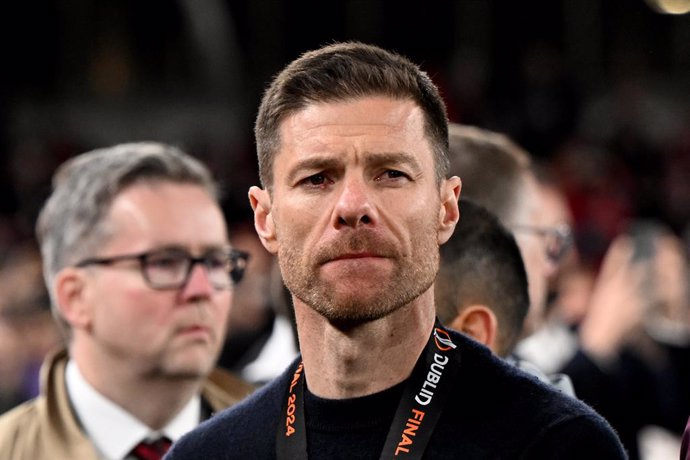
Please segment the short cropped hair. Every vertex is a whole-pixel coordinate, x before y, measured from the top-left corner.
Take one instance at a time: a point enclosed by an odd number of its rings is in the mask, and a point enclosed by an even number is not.
[[[199,161],[175,147],[152,142],[122,144],[87,152],[72,158],[61,165],[53,176],[53,190],[39,214],[37,221],[36,232],[42,255],[44,277],[49,290],[53,312],[63,329],[67,326],[58,314],[53,289],[53,280],[60,270],[94,254],[112,235],[105,219],[113,201],[122,191],[132,185],[142,183],[167,182],[197,185],[204,188],[215,200],[219,199],[219,190],[207,168]]]
[[[526,177],[533,174],[529,154],[505,135],[476,127],[451,123],[449,127],[450,173],[460,177],[462,181],[462,196],[472,200],[491,211],[506,225],[512,222],[523,198],[523,191],[526,181]]]
[[[303,54],[276,75],[264,94],[258,112],[254,128],[259,166],[259,174],[262,186],[269,189],[273,186],[273,163],[280,145],[279,127],[282,121],[311,104],[345,101],[370,96],[384,96],[396,99],[414,101],[423,111],[425,123],[425,132],[434,152],[437,183],[446,178],[448,170],[448,121],[445,105],[436,86],[427,74],[405,57],[378,47],[357,42],[343,42],[329,45]]]
[[[465,199],[460,199],[460,220],[450,240],[440,248],[441,256],[440,268],[435,287],[437,315],[443,323],[450,324],[466,307],[479,304],[484,305],[491,309],[498,318],[497,351],[498,356],[506,356],[512,351],[520,336],[529,305],[528,281],[520,251],[513,236],[498,220],[494,215],[480,205]]]

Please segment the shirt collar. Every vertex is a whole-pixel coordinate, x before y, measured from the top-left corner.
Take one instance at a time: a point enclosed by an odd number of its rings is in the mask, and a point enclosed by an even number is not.
[[[195,395],[171,421],[161,431],[153,431],[138,419],[118,405],[101,394],[86,381],[75,362],[71,360],[67,363],[66,376],[66,383],[68,395],[78,418],[86,433],[100,454],[106,459],[121,460],[144,438],[155,439],[162,435],[166,436],[174,442],[199,424],[201,412],[201,399],[199,395]]]

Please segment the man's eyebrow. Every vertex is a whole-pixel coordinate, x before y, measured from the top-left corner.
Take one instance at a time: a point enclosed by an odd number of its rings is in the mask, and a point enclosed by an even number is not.
[[[287,177],[287,182],[290,184],[294,183],[304,171],[319,171],[335,169],[337,167],[343,162],[336,158],[316,157],[308,158],[298,161],[289,171]]]
[[[374,153],[367,155],[366,160],[367,167],[388,166],[405,165],[411,168],[414,173],[419,173],[422,171],[422,167],[419,161],[414,155],[404,152],[386,152],[382,153]]]
[[[367,153],[364,160],[366,166],[370,168],[383,166],[394,167],[400,165],[406,165],[411,168],[414,174],[418,174],[422,172],[422,167],[418,160],[414,155],[404,152],[378,152],[376,153]],[[316,172],[336,169],[342,166],[342,159],[331,157],[313,157],[301,160],[292,167],[288,173],[287,178],[287,182],[291,184],[298,180],[304,171],[312,171]]]

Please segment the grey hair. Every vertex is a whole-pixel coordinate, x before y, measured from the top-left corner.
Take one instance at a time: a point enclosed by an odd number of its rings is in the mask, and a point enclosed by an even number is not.
[[[36,235],[40,246],[43,262],[43,273],[50,297],[53,313],[63,329],[67,326],[58,313],[53,283],[60,270],[92,255],[112,235],[105,218],[114,199],[127,187],[142,182],[168,182],[198,185],[206,189],[215,200],[219,199],[219,191],[209,171],[201,162],[175,147],[155,142],[141,142],[121,144],[84,153],[68,160],[59,167],[53,177],[53,190],[39,214],[36,226]]]

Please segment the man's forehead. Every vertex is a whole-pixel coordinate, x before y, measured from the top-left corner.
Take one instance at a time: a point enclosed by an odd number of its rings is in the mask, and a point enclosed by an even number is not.
[[[314,104],[294,114],[283,121],[280,126],[280,144],[277,149],[276,156],[289,151],[293,157],[318,156],[338,156],[347,154],[350,149],[362,155],[391,156],[391,154],[406,154],[420,157],[425,154],[431,154],[432,148],[424,129],[424,120],[420,109],[410,101],[402,101],[386,98],[364,98],[350,101],[324,104]]]
[[[513,205],[512,222],[508,222],[509,225],[536,225],[541,226],[543,218],[540,212],[542,197],[538,185],[536,177],[529,171],[525,171],[519,178],[515,192],[516,192],[512,200]]]
[[[297,131],[308,134],[314,130],[333,130],[347,134],[357,132],[368,128],[394,131],[404,129],[415,128],[423,128],[424,119],[422,110],[414,101],[405,99],[396,99],[384,96],[368,96],[337,101],[311,103],[285,117],[280,123],[279,130],[283,133]]]

